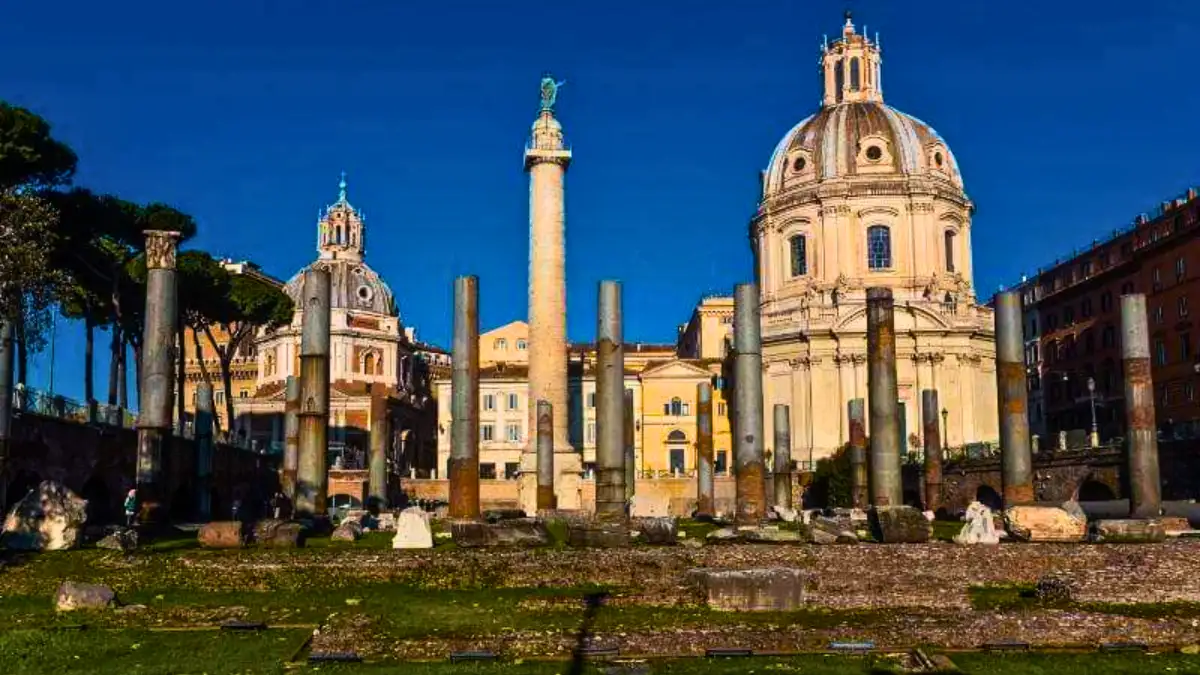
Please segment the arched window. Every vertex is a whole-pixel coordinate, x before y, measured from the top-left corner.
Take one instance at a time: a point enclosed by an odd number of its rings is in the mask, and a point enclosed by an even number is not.
[[[793,277],[807,275],[806,247],[806,236],[797,234],[790,238],[791,274]]]
[[[859,59],[855,57],[850,60],[850,91],[859,91],[860,87],[860,74]]]
[[[275,375],[276,365],[276,359],[274,350],[269,350],[265,356],[265,375],[270,376]]]
[[[951,293],[947,292],[944,297],[943,304],[945,312],[949,314],[956,314],[957,305],[956,300]]]
[[[680,398],[676,397],[671,399],[670,406],[670,414],[673,416],[680,416],[683,414],[682,409],[682,402]]]
[[[867,247],[868,267],[872,270],[883,270],[892,268],[890,233],[888,226],[875,225],[867,228]]]
[[[947,230],[944,235],[945,256],[946,264],[946,270],[949,272],[955,272],[955,259],[954,254],[956,233],[951,230]]]
[[[374,354],[369,351],[365,356],[363,370],[365,374],[375,374],[375,370],[376,358]]]
[[[666,439],[668,443],[686,443],[686,437],[685,433],[679,430],[672,430],[668,435],[667,439]]]
[[[836,101],[841,103],[843,95],[843,88],[845,80],[844,63],[841,59],[834,63],[835,75],[835,83]]]

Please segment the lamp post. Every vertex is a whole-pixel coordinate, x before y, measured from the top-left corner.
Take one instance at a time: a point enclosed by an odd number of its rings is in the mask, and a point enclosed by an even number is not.
[[[941,441],[943,452],[948,448],[948,409],[944,407],[941,411],[942,423],[942,432]]]
[[[1094,448],[1098,446],[1099,442],[1099,438],[1095,402],[1095,381],[1093,377],[1089,377],[1086,382],[1089,394],[1092,424],[1091,423],[1090,446]]]

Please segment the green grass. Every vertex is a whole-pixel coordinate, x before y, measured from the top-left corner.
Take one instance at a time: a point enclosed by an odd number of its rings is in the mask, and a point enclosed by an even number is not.
[[[1011,585],[980,585],[969,587],[968,594],[973,608],[980,611],[1032,611],[1046,609],[1057,609],[1099,613],[1148,619],[1200,617],[1200,603],[1185,602],[1134,603],[1081,602],[1073,601],[1043,602],[1036,597],[1034,584],[1015,584]]]
[[[954,536],[958,534],[962,529],[964,523],[956,521],[946,521],[936,520],[932,522],[933,528],[933,537],[935,540],[952,541]]]
[[[27,631],[0,631],[0,671],[10,675],[50,673],[112,675],[135,673],[142,675],[205,673],[209,675],[303,673],[404,673],[408,675],[560,675],[569,672],[570,664],[564,661],[540,661],[452,664],[446,661],[415,663],[384,661],[353,664],[287,665],[294,656],[303,661],[307,655],[302,649],[309,632],[304,630],[272,630],[255,633],[234,633],[211,631],[171,632],[141,630]],[[1175,654],[1150,655],[1128,654],[959,654],[951,656],[961,671],[968,675],[1100,675],[1171,673],[1177,675],[1200,674],[1200,657]],[[872,657],[809,655],[805,656],[720,659],[691,658],[637,662],[620,661],[612,665],[593,664],[586,667],[584,673],[639,673],[682,675],[714,675],[796,673],[811,675],[842,675],[896,672],[886,658]]]

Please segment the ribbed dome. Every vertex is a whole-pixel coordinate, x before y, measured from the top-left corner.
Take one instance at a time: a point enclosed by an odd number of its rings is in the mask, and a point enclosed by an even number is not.
[[[897,175],[917,175],[949,182],[961,189],[963,184],[955,158],[944,140],[928,125],[879,101],[867,100],[827,105],[792,128],[779,143],[771,157],[764,179],[764,198],[795,187],[827,180],[863,177],[891,177]]]
[[[301,298],[304,272],[308,269],[318,268],[329,269],[331,276],[331,308],[373,313],[391,316],[398,316],[398,310],[391,290],[375,271],[361,261],[343,260],[317,260],[291,278],[283,289],[298,304]]]

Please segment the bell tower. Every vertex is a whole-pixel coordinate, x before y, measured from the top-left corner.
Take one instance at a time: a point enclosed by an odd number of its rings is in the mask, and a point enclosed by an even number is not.
[[[823,42],[820,62],[823,74],[823,106],[830,106],[845,102],[866,101],[882,102],[881,67],[881,54],[878,37],[872,42],[867,36],[856,33],[851,13],[847,10],[842,36],[831,44]]]
[[[344,260],[361,261],[365,250],[363,215],[349,204],[347,197],[346,173],[342,172],[339,184],[339,196],[336,202],[326,207],[323,213],[319,214],[318,227],[318,246],[319,258],[323,260]]]

